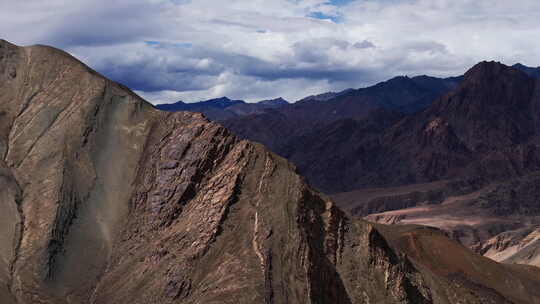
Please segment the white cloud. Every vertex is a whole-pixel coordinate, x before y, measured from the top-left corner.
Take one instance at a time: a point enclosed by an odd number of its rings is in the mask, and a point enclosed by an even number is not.
[[[539,47],[540,2],[536,0],[387,0],[326,1],[322,0],[229,0],[82,0],[16,1],[0,0],[0,27],[4,38],[18,44],[46,43],[66,49],[99,71],[138,90],[151,101],[197,100],[227,95],[231,97],[253,100],[282,96],[290,100],[325,91],[364,86],[397,75],[429,74],[436,76],[459,75],[478,61],[495,59],[510,64],[521,62],[528,65],[540,65]],[[312,16],[337,18],[338,22],[317,19]]]

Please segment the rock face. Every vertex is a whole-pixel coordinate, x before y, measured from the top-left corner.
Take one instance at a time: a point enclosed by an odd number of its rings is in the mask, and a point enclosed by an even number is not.
[[[105,79],[65,53],[45,46],[19,47],[0,41],[0,144],[2,157],[0,163],[0,301],[4,303],[411,303],[540,303],[540,272],[537,268],[498,264],[471,252],[436,231],[413,227],[398,230],[348,218],[323,195],[310,188],[287,161],[269,152],[260,145],[240,140],[223,127],[207,120],[199,114],[185,112],[167,113],[158,111],[124,87]]]
[[[500,234],[483,243],[480,249],[483,255],[495,260],[509,263],[513,263],[534,265],[540,267],[540,228],[523,228],[518,230],[508,231]]]

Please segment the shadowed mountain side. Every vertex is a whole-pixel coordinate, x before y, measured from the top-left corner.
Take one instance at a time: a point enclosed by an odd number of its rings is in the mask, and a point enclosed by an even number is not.
[[[514,108],[511,99],[527,100],[526,85],[513,85],[522,81],[530,84],[536,81],[532,78],[527,78],[525,74],[537,77],[536,69],[517,64],[510,68],[501,64],[484,62],[472,69],[464,76],[441,79],[427,76],[407,77],[396,77],[368,88],[310,96],[296,103],[273,110],[255,111],[241,111],[241,116],[229,115],[218,118],[212,111],[206,111],[205,115],[220,121],[240,137],[263,143],[273,151],[293,162],[312,184],[329,193],[348,191],[362,187],[396,185],[429,181],[461,175],[459,167],[467,166],[476,157],[482,157],[479,170],[491,171],[492,162],[515,162],[516,150],[530,151],[531,146],[514,146],[516,138],[508,140],[509,134],[517,131],[522,137],[528,128],[521,119],[531,121],[526,109]],[[498,152],[487,156],[483,151],[471,151],[460,143],[466,129],[478,131],[466,136],[474,138],[482,144],[492,141]],[[433,101],[449,92],[457,99],[464,100],[449,102],[455,105],[443,109],[439,106],[430,106]],[[410,114],[404,123],[396,124],[401,117],[397,113]],[[349,136],[336,135],[345,140],[337,141],[335,137],[337,128]],[[229,108],[255,107],[254,104],[238,104]],[[511,119],[500,116],[501,111],[509,111]],[[366,125],[373,125],[368,136],[364,136]],[[449,115],[455,118],[450,125],[444,118]],[[499,105],[484,103],[493,98]],[[428,116],[421,114],[426,107],[430,108]],[[419,129],[431,126],[429,134]],[[487,136],[485,140],[479,134],[485,131]],[[502,143],[497,141],[499,134],[503,139]],[[339,155],[333,154],[335,146]],[[467,84],[458,85],[466,79]],[[443,113],[440,118],[436,112]],[[475,83],[474,78],[482,81]],[[514,88],[505,88],[509,84]]]
[[[385,177],[379,177],[376,172],[365,168],[377,166],[372,161],[380,148],[379,138],[384,131],[403,117],[404,113],[411,113],[424,108],[441,95],[456,87],[461,78],[442,79],[425,76],[412,77],[397,77],[368,88],[345,91],[330,99],[311,99],[270,111],[255,115],[227,119],[221,122],[240,137],[262,143],[278,154],[285,157],[298,166],[300,172],[313,184],[324,191],[330,193],[349,190],[371,184],[384,183]]]
[[[540,78],[540,67],[531,67],[523,65],[523,64],[518,63],[512,66],[512,67],[522,71],[529,75],[529,76],[537,78]]]
[[[383,125],[368,136],[359,136],[352,140],[340,142],[337,146],[333,144],[333,149],[338,151],[344,149],[355,152],[354,146],[365,147],[365,153],[357,153],[355,158],[341,158],[338,154],[337,160],[371,164],[370,166],[356,172],[354,179],[346,177],[349,187],[361,188],[404,185],[450,179],[480,180],[486,183],[518,176],[540,169],[540,153],[538,148],[540,91],[539,81],[518,70],[493,62],[484,62],[475,66],[465,74],[463,81],[457,89],[440,98],[423,111],[410,115],[387,127]],[[335,192],[352,189],[343,187],[328,187],[336,183],[322,183],[324,191]],[[316,180],[320,173],[304,172],[308,178]],[[327,136],[320,136],[319,144],[330,140]],[[307,151],[316,151],[314,146],[302,146]],[[319,161],[330,158],[321,152]]]
[[[537,264],[538,242],[529,239],[522,231],[534,231],[539,225],[537,198],[539,194],[537,173],[540,168],[540,152],[538,148],[540,93],[539,81],[516,69],[494,62],[481,62],[467,72],[461,85],[455,90],[440,98],[425,110],[370,129],[369,133],[361,132],[361,121],[349,128],[342,128],[337,132],[317,131],[297,144],[306,152],[297,159],[285,154],[300,165],[298,169],[317,184],[336,184],[337,188],[322,188],[330,193],[354,184],[357,190],[334,195],[335,200],[354,215],[367,216],[369,220],[390,224],[418,224],[435,226],[445,230],[452,236],[478,252],[502,261]],[[375,122],[385,121],[376,117]],[[333,163],[341,165],[332,168]]]
[[[195,112],[204,114],[209,119],[213,121],[220,121],[233,118],[247,115],[263,113],[268,109],[276,109],[290,104],[282,98],[278,98],[270,100],[265,100],[254,103],[249,103],[239,100],[232,100],[226,97],[214,99],[192,103],[185,103],[181,101],[170,104],[162,104],[156,105],[156,108],[162,110],[170,112],[185,111]]]
[[[407,248],[400,240],[401,231],[348,218],[323,195],[310,188],[287,161],[269,152],[263,146],[238,139],[222,126],[210,122],[199,114],[185,112],[167,113],[158,111],[124,87],[103,78],[67,54],[45,46],[19,47],[0,41],[0,112],[3,116],[0,135],[4,157],[0,167],[2,229],[0,240],[0,293],[2,303],[190,303],[453,303],[484,303],[488,301],[538,304],[540,277],[537,269],[512,267],[491,262],[450,241],[440,233],[420,235],[420,243]],[[418,250],[418,244],[427,244],[431,238],[436,246],[428,250]],[[445,272],[433,265],[436,260],[442,260]]]
[[[202,113],[211,120],[219,121],[240,137],[262,143],[278,154],[285,157],[298,166],[300,172],[314,185],[327,192],[335,192],[358,188],[365,184],[384,183],[379,177],[369,173],[371,181],[359,180],[358,172],[364,172],[363,167],[370,164],[372,156],[368,159],[357,149],[365,143],[364,134],[369,133],[369,139],[372,140],[406,113],[413,113],[427,107],[433,100],[456,87],[463,77],[456,77],[444,79],[426,76],[409,77],[400,76],[367,88],[346,90],[338,93],[328,93],[308,97],[294,104],[289,104],[281,98],[249,104],[224,98],[189,104],[181,102],[169,105],[158,105],[157,108],[168,111],[188,110]],[[325,149],[330,142],[339,145],[340,155],[334,155],[331,148]],[[338,130],[348,135],[338,135],[342,142],[333,138]],[[361,149],[367,152],[370,148]],[[354,162],[350,166],[345,163]]]

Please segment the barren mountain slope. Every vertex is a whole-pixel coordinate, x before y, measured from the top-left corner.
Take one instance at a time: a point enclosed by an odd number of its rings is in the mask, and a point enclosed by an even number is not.
[[[494,183],[473,192],[462,186],[458,188],[455,182],[442,181],[428,184],[420,184],[394,188],[367,189],[348,193],[338,194],[333,197],[339,205],[354,215],[364,216],[371,221],[388,224],[411,224],[426,225],[443,229],[454,238],[479,253],[501,262],[520,263],[540,266],[540,248],[537,231],[540,227],[540,174],[536,172],[506,182]]]
[[[367,186],[374,180],[379,189],[367,188],[333,196],[338,203],[356,215],[365,216],[369,215],[368,219],[384,223],[418,224],[438,227],[447,231],[464,244],[499,261],[527,263],[537,265],[540,252],[538,242],[527,241],[518,246],[511,245],[522,242],[517,239],[528,237],[520,232],[526,230],[531,231],[540,227],[540,179],[538,173],[540,167],[539,130],[540,82],[523,72],[496,62],[482,62],[469,70],[458,88],[437,100],[425,110],[407,117],[387,129],[380,138],[379,146],[363,144],[363,147],[375,147],[360,155],[375,155],[364,169],[360,180]]]
[[[0,165],[1,232],[0,239],[0,296],[3,303],[455,303],[458,299],[463,303],[540,303],[540,271],[532,267],[515,267],[496,263],[474,254],[443,236],[440,232],[426,233],[422,230],[403,231],[349,219],[325,197],[309,187],[288,162],[256,144],[239,140],[218,124],[209,122],[199,114],[159,112],[125,88],[98,75],[65,53],[42,45],[22,48],[0,41],[0,139],[3,155]],[[443,261],[438,268],[434,266],[435,261]]]

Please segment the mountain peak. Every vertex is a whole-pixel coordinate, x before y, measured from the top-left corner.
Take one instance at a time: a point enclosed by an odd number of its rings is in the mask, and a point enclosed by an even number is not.
[[[231,99],[225,96],[221,97],[208,100],[209,101],[215,102],[226,101],[231,101]]]
[[[466,72],[465,75],[473,73],[488,72],[499,72],[505,69],[509,68],[509,67],[497,61],[482,61],[478,63],[477,63]]]
[[[506,87],[519,87],[526,83],[530,82],[531,78],[524,72],[518,69],[503,64],[499,62],[491,61],[483,61],[474,66],[465,73],[463,84],[464,86],[475,85],[486,87],[504,83]]]
[[[516,69],[506,65],[500,62],[494,61],[483,61],[478,63],[468,70],[465,74],[466,79],[473,77],[481,77],[498,76],[509,73],[516,74]],[[522,72],[518,74],[523,74]]]
[[[0,37],[0,48],[7,48],[5,47],[14,48],[20,48],[19,46],[12,43],[4,39],[1,39]],[[62,50],[56,49],[54,50],[58,53],[64,52]]]
[[[263,100],[256,103],[262,105],[268,105],[275,106],[286,105],[290,103],[281,97],[279,97],[274,99],[268,100]]]
[[[442,98],[431,106],[426,113],[431,116],[440,115],[447,120],[463,143],[472,151],[486,151],[495,149],[502,145],[509,146],[527,141],[534,132],[536,117],[530,113],[534,110],[534,101],[533,96],[536,80],[519,70],[494,61],[485,61],[477,64],[465,73],[464,79],[459,88]]]
[[[398,86],[402,85],[406,85],[411,84],[413,83],[411,78],[405,75],[406,76],[397,76],[390,79],[386,81],[377,84],[373,87],[387,88],[385,87],[393,86],[391,87],[398,85]]]
[[[177,101],[177,102],[166,104],[159,104],[155,105],[155,108],[164,111],[172,111],[170,112],[179,111],[183,111],[187,109],[187,103],[186,103],[182,101]]]
[[[229,98],[225,96],[223,96],[223,97],[211,99],[210,100],[202,101],[198,103],[194,103],[194,104],[205,105],[213,107],[222,108],[222,109],[237,104],[244,104],[245,102],[241,100],[232,100]]]
[[[540,78],[540,67],[532,67],[524,65],[520,63],[516,63],[518,64],[514,64],[512,67],[526,73],[527,74],[532,77],[539,78]]]

